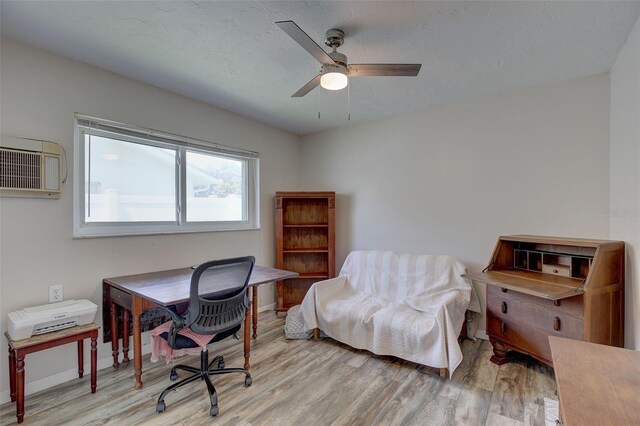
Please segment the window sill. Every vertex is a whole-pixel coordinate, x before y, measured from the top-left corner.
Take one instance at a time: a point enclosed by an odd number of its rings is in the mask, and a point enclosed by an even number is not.
[[[178,229],[150,229],[146,230],[136,229],[126,230],[120,229],[109,229],[88,227],[78,230],[74,230],[73,239],[84,239],[93,238],[116,237],[140,236],[161,235],[184,234],[219,232],[257,231],[261,229],[260,226],[244,226],[239,225],[235,226],[222,227],[202,226],[185,226]]]

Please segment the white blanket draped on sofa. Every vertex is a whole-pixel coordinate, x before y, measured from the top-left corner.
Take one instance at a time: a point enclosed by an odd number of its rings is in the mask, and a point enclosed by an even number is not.
[[[379,355],[390,355],[432,367],[445,368],[452,374],[462,360],[462,353],[457,340],[467,309],[480,313],[479,301],[471,284],[460,276],[465,272],[465,266],[454,257],[446,256],[400,254],[386,251],[356,251],[349,254],[338,277],[313,284],[302,302],[302,312],[307,330],[319,328],[330,337],[358,349],[365,349]]]

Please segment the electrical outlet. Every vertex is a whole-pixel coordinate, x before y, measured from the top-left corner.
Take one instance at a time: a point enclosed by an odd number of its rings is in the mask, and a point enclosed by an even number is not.
[[[52,285],[50,286],[49,287],[49,301],[50,303],[59,302],[63,301],[63,285]]]

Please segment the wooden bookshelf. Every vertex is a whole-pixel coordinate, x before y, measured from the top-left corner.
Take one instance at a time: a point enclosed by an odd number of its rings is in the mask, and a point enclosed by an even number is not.
[[[277,282],[276,287],[277,294],[276,305],[277,312],[284,312],[294,305],[300,304],[310,286],[315,282],[335,277],[335,192],[277,192],[275,205],[276,211],[276,267],[300,273],[297,278]]]
[[[502,364],[509,361],[508,351],[516,351],[526,353],[550,365],[552,361],[548,337],[555,336],[620,347],[624,346],[624,242],[618,241],[578,239],[517,235],[500,237],[495,247],[487,268],[483,272],[464,274],[465,278],[486,284],[487,290],[487,332],[494,349],[494,354],[491,359],[495,364]]]

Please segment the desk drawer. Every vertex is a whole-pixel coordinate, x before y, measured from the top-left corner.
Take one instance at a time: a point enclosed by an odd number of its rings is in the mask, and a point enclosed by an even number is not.
[[[546,265],[546,264],[542,266],[542,273],[544,273],[561,276],[568,277],[572,276],[571,275],[571,271],[569,266],[563,265]]]
[[[131,311],[132,303],[132,298],[131,294],[125,292],[118,289],[114,287],[110,287],[110,296],[112,301],[118,305],[123,307]]]
[[[580,340],[583,340],[583,322],[581,318],[577,318],[558,311],[556,306],[547,306],[527,300],[501,297],[497,294],[489,293],[487,301],[487,312],[491,312],[493,316],[502,320],[512,323],[516,323],[541,330],[548,334]]]
[[[125,292],[114,287],[110,287],[110,294],[112,301],[121,306],[132,312],[132,298],[131,294]],[[157,308],[157,305],[150,301],[142,298],[142,311]]]
[[[517,323],[501,319],[487,312],[487,333],[491,336],[510,345],[522,351],[542,358],[550,363],[552,358],[548,338],[548,334],[542,330]]]
[[[555,312],[561,313],[579,318],[583,318],[583,295],[581,294],[568,298],[562,299],[555,301],[517,292],[512,290],[502,289],[499,287],[491,285],[487,285],[487,300],[493,295],[504,299],[505,300],[518,300],[529,303],[536,304],[546,307]]]

